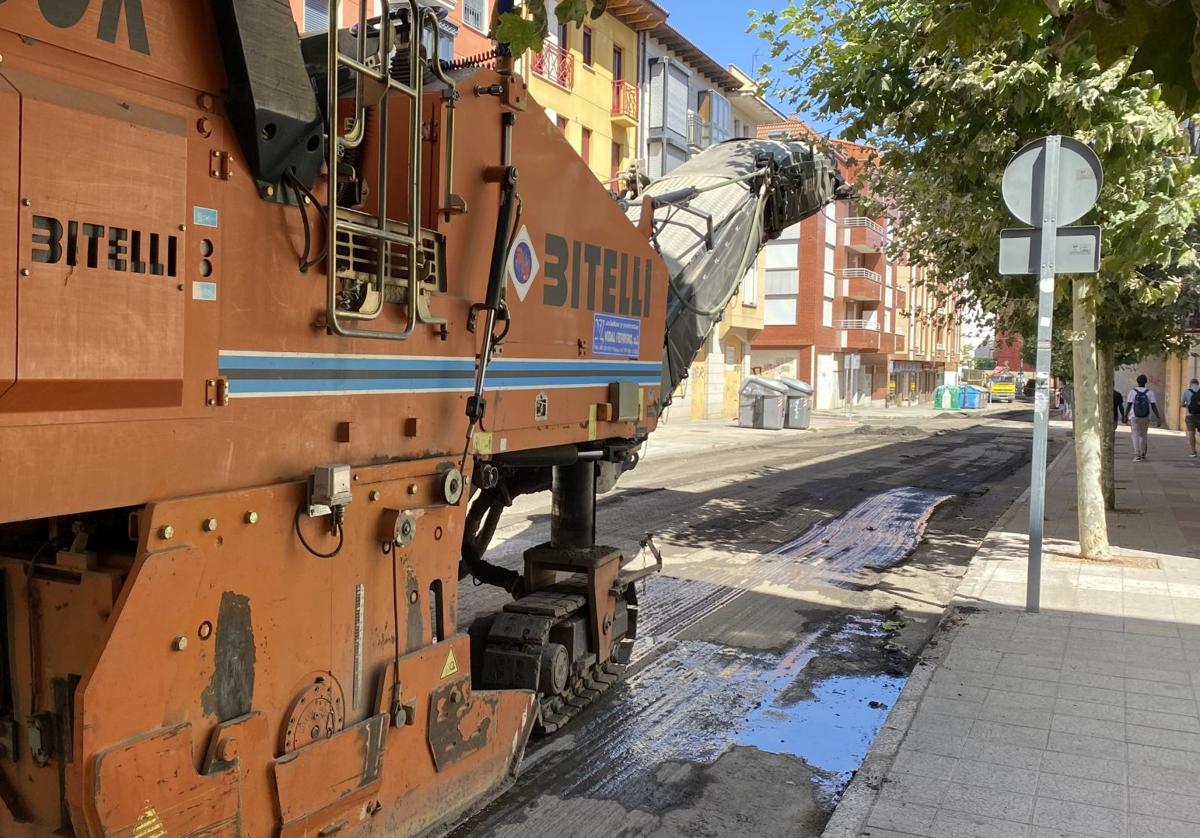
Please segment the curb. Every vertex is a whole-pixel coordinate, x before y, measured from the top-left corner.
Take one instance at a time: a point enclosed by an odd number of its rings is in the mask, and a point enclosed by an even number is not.
[[[957,608],[957,588],[930,640],[937,639],[936,645],[926,645],[896,702],[874,740],[861,766],[845,790],[820,838],[861,838],[869,816],[901,745],[907,735],[920,703],[938,667],[953,645],[960,626],[965,622]],[[998,519],[980,545],[980,550],[995,532],[1012,520],[1015,511],[1027,502],[1030,491],[1027,487]],[[1072,448],[1069,440],[1047,467],[1047,475],[1055,471]],[[958,587],[969,578],[974,556]]]

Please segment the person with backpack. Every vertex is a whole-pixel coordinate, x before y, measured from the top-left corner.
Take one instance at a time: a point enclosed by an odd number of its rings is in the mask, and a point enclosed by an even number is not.
[[[1183,392],[1181,402],[1186,411],[1185,420],[1187,438],[1192,458],[1197,458],[1197,431],[1200,424],[1200,380],[1193,378],[1188,389]]]
[[[1134,452],[1133,462],[1143,461],[1147,458],[1148,432],[1151,413],[1155,418],[1157,426],[1161,428],[1162,420],[1158,410],[1155,395],[1147,386],[1148,378],[1143,374],[1137,377],[1137,385],[1127,393],[1127,415],[1131,430]]]

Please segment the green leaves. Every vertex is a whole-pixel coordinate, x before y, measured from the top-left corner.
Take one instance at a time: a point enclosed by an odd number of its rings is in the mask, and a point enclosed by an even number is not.
[[[541,50],[549,30],[549,20],[544,3],[538,0],[525,4],[524,13],[508,13],[501,15],[494,36],[497,41],[508,45],[513,55],[519,56],[530,50]],[[560,0],[555,8],[555,18],[562,23],[574,23],[581,26],[586,18],[597,19],[603,15],[608,5],[608,0]]]

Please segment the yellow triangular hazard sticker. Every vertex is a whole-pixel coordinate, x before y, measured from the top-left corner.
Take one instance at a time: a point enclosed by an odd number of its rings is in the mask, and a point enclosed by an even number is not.
[[[441,678],[444,679],[458,673],[458,667],[453,650],[451,649],[448,654],[446,661],[441,673]]]

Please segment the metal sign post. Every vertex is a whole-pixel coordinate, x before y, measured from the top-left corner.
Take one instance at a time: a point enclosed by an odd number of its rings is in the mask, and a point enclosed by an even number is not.
[[[1048,443],[1051,359],[1055,281],[1056,273],[1096,272],[1099,268],[1100,227],[1059,227],[1077,220],[1096,203],[1102,183],[1102,172],[1099,160],[1091,149],[1072,139],[1054,135],[1030,143],[1018,153],[1005,171],[1003,189],[1005,204],[1016,217],[1030,225],[1040,215],[1040,229],[1003,230],[1000,245],[1000,273],[1005,274],[1038,273],[1038,298],[1036,384],[1029,527],[1029,550],[1026,611],[1033,613],[1040,611],[1040,586],[1044,524],[1046,466]],[[1031,257],[1035,251],[1039,256],[1035,267]]]

